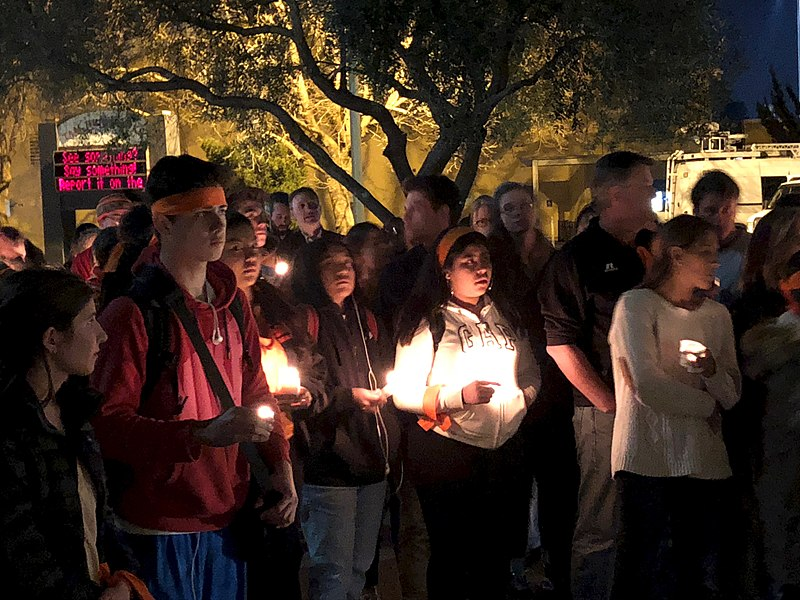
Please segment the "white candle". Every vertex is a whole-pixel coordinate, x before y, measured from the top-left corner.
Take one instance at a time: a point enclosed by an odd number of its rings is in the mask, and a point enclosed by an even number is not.
[[[258,407],[256,412],[258,417],[263,420],[270,420],[274,419],[275,414],[273,409],[269,405],[263,404]]]
[[[386,384],[383,389],[383,392],[388,396],[392,396],[397,390],[397,383],[398,385],[397,377],[393,371],[389,371],[386,375]]]
[[[276,262],[274,269],[277,276],[284,276],[288,273],[289,269],[289,265],[286,261],[280,260]]]
[[[698,356],[703,354],[708,350],[702,343],[692,340],[685,339],[680,341],[679,351],[683,354],[686,354],[688,359],[693,361],[697,359]]]
[[[300,391],[300,377],[298,369],[293,367],[280,367],[278,371],[278,380],[277,389],[275,393],[280,394],[288,394],[299,395]]]
[[[681,356],[680,363],[682,367],[686,368],[689,373],[699,373],[703,371],[697,365],[697,361],[707,352],[707,348],[702,343],[692,340],[685,339],[680,341],[679,349]]]

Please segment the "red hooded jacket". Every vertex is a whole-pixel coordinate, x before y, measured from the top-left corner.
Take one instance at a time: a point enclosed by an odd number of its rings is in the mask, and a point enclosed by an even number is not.
[[[93,422],[104,456],[131,466],[134,480],[123,493],[117,511],[121,518],[138,527],[168,532],[194,532],[218,530],[227,526],[244,503],[248,492],[249,464],[237,445],[221,448],[200,445],[193,438],[192,432],[198,421],[214,418],[223,412],[204,374],[201,362],[176,316],[171,316],[169,337],[173,352],[178,358],[176,368],[165,367],[150,397],[140,402],[141,391],[144,384],[148,340],[143,317],[136,303],[128,297],[120,297],[109,304],[99,319],[108,335],[108,340],[102,347],[91,382],[106,397],[99,414]],[[214,302],[224,340],[219,346],[211,343],[214,324],[212,309],[185,293],[186,304],[198,320],[199,327],[237,405],[249,406],[269,402],[278,415],[278,410],[260,367],[260,351],[257,327],[248,303],[236,286],[235,276],[223,263],[208,264],[207,278],[216,295]],[[288,446],[280,422],[278,418],[268,442],[259,446],[268,466],[288,459]],[[244,309],[245,339],[241,339],[240,330],[228,307],[237,293]],[[162,266],[154,248],[152,253],[145,252],[140,262]],[[173,390],[176,379],[178,395]],[[245,352],[253,359],[245,360]]]

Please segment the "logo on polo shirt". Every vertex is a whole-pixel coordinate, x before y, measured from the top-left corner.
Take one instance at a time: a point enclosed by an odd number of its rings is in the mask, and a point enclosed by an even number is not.
[[[605,273],[615,272],[619,270],[618,269],[614,264],[615,263],[607,263],[605,267]]]

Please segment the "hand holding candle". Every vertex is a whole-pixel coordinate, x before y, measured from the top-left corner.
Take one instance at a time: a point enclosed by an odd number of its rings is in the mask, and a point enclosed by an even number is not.
[[[685,339],[680,341],[679,350],[681,356],[680,361],[680,365],[686,369],[689,373],[700,374],[710,377],[716,372],[716,364],[713,356],[705,345],[693,340]]]

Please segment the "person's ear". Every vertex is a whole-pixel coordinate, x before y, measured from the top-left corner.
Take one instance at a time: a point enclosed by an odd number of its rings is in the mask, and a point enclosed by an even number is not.
[[[435,213],[437,219],[447,227],[450,225],[450,207],[444,204],[434,210],[434,215]]]
[[[670,260],[673,264],[682,265],[684,260],[685,252],[682,248],[675,246],[668,248],[668,253]]]
[[[46,352],[51,353],[55,353],[61,340],[61,332],[57,331],[54,327],[49,327],[44,333],[42,337],[42,345]]]
[[[174,228],[174,221],[165,215],[157,214],[153,214],[153,225],[157,232],[162,236],[169,236]]]

